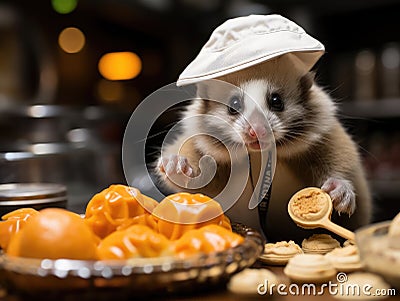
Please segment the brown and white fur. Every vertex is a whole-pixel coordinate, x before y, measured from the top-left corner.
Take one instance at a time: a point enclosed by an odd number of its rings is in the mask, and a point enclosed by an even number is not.
[[[279,240],[300,239],[309,234],[300,230],[290,219],[287,212],[287,203],[293,194],[304,187],[317,186],[329,193],[333,201],[334,209],[333,220],[349,229],[353,230],[370,222],[372,210],[371,197],[356,145],[340,123],[336,115],[336,107],[330,96],[316,84],[312,73],[304,74],[296,69],[289,53],[258,65],[218,78],[239,87],[262,107],[272,130],[276,143],[277,161],[267,219],[267,237],[271,240]],[[182,191],[186,189],[177,186],[169,180],[169,175],[184,175],[195,178],[200,172],[199,161],[202,156],[209,155],[214,158],[217,164],[217,170],[214,178],[208,185],[195,191],[214,196],[223,188],[229,176],[231,162],[227,148],[232,147],[231,151],[237,149],[237,144],[244,143],[249,153],[256,153],[263,141],[267,139],[265,122],[258,118],[248,100],[242,94],[241,103],[241,114],[230,114],[225,105],[202,99],[196,99],[188,107],[183,117],[189,117],[197,114],[204,115],[204,119],[188,120],[184,125],[183,133],[173,142],[163,149],[163,156],[158,159],[157,171],[161,184],[173,191]],[[240,204],[226,213],[233,221],[242,220],[257,228],[259,222],[256,214]],[[206,94],[209,99],[222,99],[225,92],[211,89],[206,84],[198,83],[198,90]],[[191,136],[194,128],[203,130],[210,133],[218,132],[225,137],[225,146],[214,138],[204,135]],[[251,187],[247,187],[239,202],[247,204]],[[210,121],[207,114],[219,117],[223,122]],[[251,126],[245,121],[244,116],[251,121]],[[246,220],[242,215],[251,216]],[[239,132],[240,140],[235,133]]]

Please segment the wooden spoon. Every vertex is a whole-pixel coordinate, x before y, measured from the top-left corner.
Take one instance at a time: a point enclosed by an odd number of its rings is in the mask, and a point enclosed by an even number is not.
[[[293,221],[299,226],[307,229],[311,229],[321,227],[331,231],[346,239],[355,240],[355,234],[352,232],[334,223],[330,220],[332,212],[332,201],[329,195],[319,188],[310,187],[301,190],[292,196],[288,204],[288,212]]]

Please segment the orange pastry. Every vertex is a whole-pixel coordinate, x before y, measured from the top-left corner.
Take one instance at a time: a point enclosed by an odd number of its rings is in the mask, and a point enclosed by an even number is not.
[[[37,214],[38,214],[38,211],[32,208],[22,208],[13,211],[2,216],[3,222],[0,222],[0,246],[3,250],[7,250],[8,245],[10,240],[13,235],[21,230],[24,226],[28,219]]]
[[[111,234],[101,241],[98,247],[98,253],[99,259],[126,259],[138,257],[156,257],[171,254],[170,250],[170,241],[164,236],[156,232],[147,226],[138,224],[121,231],[117,231]]]
[[[129,224],[129,219],[135,218],[144,214],[150,214],[153,209],[159,204],[156,201],[142,194],[138,189],[122,185],[111,185],[110,187],[95,195],[93,197],[89,202],[86,208],[85,219],[87,223],[93,230],[95,234],[101,238],[105,237],[117,229],[119,226]],[[146,217],[141,221],[146,222]],[[152,226],[151,224],[147,226]]]
[[[174,246],[175,253],[178,257],[185,258],[192,255],[200,253],[209,253],[222,251],[236,246],[243,242],[244,238],[241,236],[227,229],[217,225],[208,225],[201,228],[188,231],[179,239],[175,241],[175,248]]]
[[[92,260],[97,259],[97,244],[99,240],[79,215],[63,209],[55,208],[48,208],[40,211],[28,220],[23,228],[11,238],[7,251],[8,256],[16,256],[32,258],[40,258],[57,259],[62,258],[69,259]]]
[[[117,227],[116,231],[123,230],[124,230],[133,225],[143,225],[147,226],[152,229],[157,230],[157,221],[153,215],[146,213],[143,214],[135,217],[134,217],[127,219],[121,225]]]
[[[219,203],[208,197],[202,194],[192,194],[184,192],[174,194],[170,195],[163,199],[153,211],[152,215],[154,216],[157,221],[158,231],[169,239],[174,240],[178,239],[187,231],[200,228],[204,226],[212,224],[219,225],[227,229],[231,230],[230,220],[225,216]]]

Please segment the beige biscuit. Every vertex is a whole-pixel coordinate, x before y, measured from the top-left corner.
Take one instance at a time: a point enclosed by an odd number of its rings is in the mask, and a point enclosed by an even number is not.
[[[267,243],[264,248],[264,253],[258,258],[263,262],[267,264],[274,265],[283,265],[287,264],[288,260],[294,256],[298,254],[302,254],[303,250],[293,241],[283,241],[275,243]]]
[[[285,275],[289,277],[291,281],[295,282],[306,283],[321,283],[326,282],[332,279],[336,274],[336,270],[328,259],[326,259],[323,255],[317,254],[298,254],[289,260],[284,270]]]
[[[383,279],[383,278],[375,274],[364,272],[366,273],[357,272],[348,275],[346,279],[342,279],[339,284],[340,289],[338,289],[338,293],[333,295],[334,298],[345,300],[380,300],[389,297],[384,295],[390,287]]]
[[[340,248],[340,243],[329,235],[327,234],[313,234],[312,236],[307,239],[304,239],[302,243],[302,248],[305,254],[306,253],[321,254],[325,254],[331,251],[336,248]]]
[[[399,212],[391,222],[389,228],[389,235],[391,236],[400,235],[400,214]]]
[[[369,270],[383,275],[394,284],[396,288],[400,286],[400,279],[399,275],[400,267],[400,249],[395,249],[386,247],[391,241],[387,239],[381,239],[369,244],[368,248],[371,249],[371,254],[368,254],[365,259],[365,263]]]
[[[350,245],[356,245],[356,242],[353,240],[347,240],[343,243],[343,247],[346,247]]]
[[[268,292],[270,291],[270,285],[272,284],[277,285],[279,281],[278,277],[271,271],[267,269],[254,269],[248,268],[234,275],[230,280],[227,287],[229,291],[239,294],[254,295],[259,295],[258,290],[260,285],[263,291]],[[267,285],[267,287],[264,286]]]
[[[359,270],[363,268],[363,263],[361,262],[359,252],[357,247],[353,245],[349,245],[342,248],[336,248],[330,252],[324,255],[326,258],[331,261],[332,265],[334,266],[337,271],[346,272],[351,272]]]
[[[390,238],[389,243],[389,247],[395,249],[400,249],[400,213],[396,215],[396,216],[391,222],[389,228],[388,235]]]

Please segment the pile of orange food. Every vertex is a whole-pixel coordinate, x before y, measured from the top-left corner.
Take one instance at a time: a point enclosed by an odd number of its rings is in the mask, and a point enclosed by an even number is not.
[[[38,211],[28,208],[16,210],[3,216],[0,225],[0,247],[10,256],[14,256],[34,258],[94,260],[123,259],[143,257],[175,256],[179,258],[185,258],[198,253],[209,253],[221,251],[237,246],[243,241],[243,237],[232,232],[229,219],[225,216],[219,204],[210,198],[201,194],[178,193],[168,196],[159,203],[143,194],[137,189],[122,185],[112,185],[96,195],[88,202],[84,217],[64,209],[54,208],[49,208]]]

